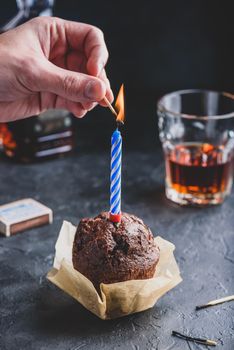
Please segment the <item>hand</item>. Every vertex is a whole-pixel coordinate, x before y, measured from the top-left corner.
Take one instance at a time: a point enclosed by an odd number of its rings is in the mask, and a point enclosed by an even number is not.
[[[108,58],[108,54],[102,32],[97,28],[87,24],[73,22],[51,17],[38,17],[10,31],[0,35],[0,122],[16,120],[38,114],[50,108],[60,108],[68,110],[78,117],[82,117],[98,103],[105,105],[102,101],[105,95],[111,103],[113,96],[104,68]]]

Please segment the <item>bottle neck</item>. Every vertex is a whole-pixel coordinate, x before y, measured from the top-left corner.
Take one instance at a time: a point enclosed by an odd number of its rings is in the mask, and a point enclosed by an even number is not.
[[[42,16],[52,16],[53,14],[53,10],[54,0],[16,0],[18,8],[18,13],[5,24],[0,30],[0,32],[4,32],[14,28],[23,23],[35,17]]]

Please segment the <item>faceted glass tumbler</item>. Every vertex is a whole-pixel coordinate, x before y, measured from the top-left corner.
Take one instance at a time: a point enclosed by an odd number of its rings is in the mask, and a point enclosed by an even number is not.
[[[231,191],[233,179],[234,132],[234,96],[228,93],[203,90],[185,90],[167,94],[160,99],[157,106],[158,110],[159,135],[161,140],[165,158],[165,168],[166,172],[165,185],[166,197],[174,202],[183,205],[199,205],[220,204]]]

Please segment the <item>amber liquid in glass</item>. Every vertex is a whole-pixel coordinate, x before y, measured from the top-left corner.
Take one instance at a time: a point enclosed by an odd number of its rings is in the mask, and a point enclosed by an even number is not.
[[[181,194],[189,194],[199,196],[207,196],[222,192],[226,192],[229,188],[231,186],[233,173],[233,161],[231,156],[226,156],[224,146],[215,146],[206,143],[202,144],[198,143],[184,143],[186,144],[177,145],[170,153],[166,155],[166,173],[168,186]]]

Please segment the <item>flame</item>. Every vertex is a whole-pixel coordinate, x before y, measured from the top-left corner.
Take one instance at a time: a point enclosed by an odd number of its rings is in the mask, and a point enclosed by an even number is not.
[[[124,123],[125,118],[124,107],[124,85],[122,84],[119,91],[116,101],[115,106],[118,112],[117,118],[116,120],[122,123]]]

